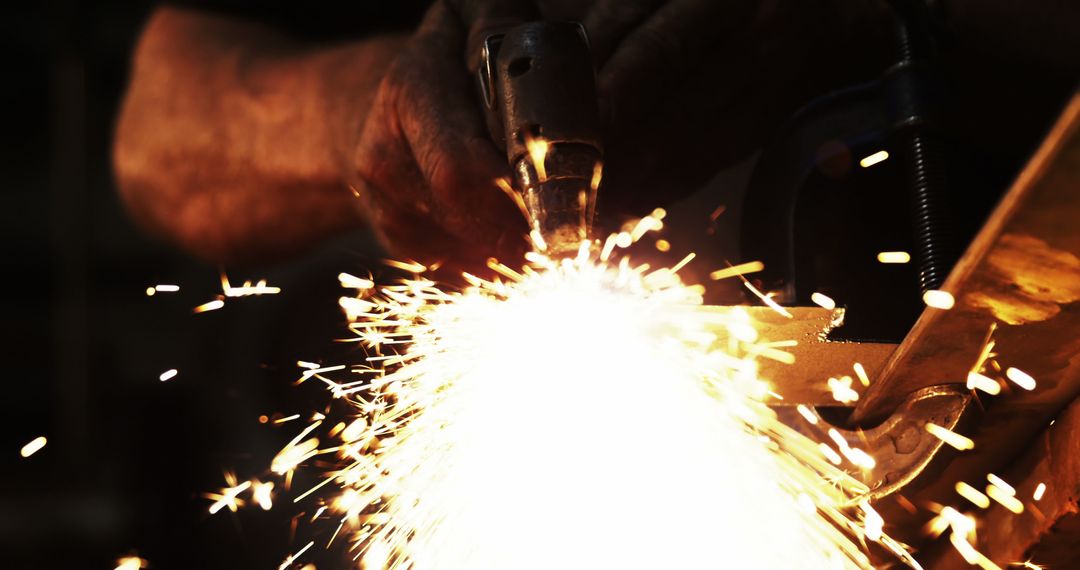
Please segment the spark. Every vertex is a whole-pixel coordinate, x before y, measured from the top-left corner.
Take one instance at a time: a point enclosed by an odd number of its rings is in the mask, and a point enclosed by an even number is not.
[[[521,192],[515,190],[509,179],[500,176],[495,182],[497,187],[512,200],[519,210],[524,219],[530,219],[530,214]]]
[[[860,506],[864,513],[864,521],[865,535],[867,539],[876,542],[881,540],[883,534],[884,520],[882,516],[870,505],[869,501],[861,501]]]
[[[599,161],[595,163],[592,177],[590,183],[590,188],[595,191],[598,189],[602,179],[603,163]]]
[[[625,257],[609,262],[614,253],[659,227],[659,211],[605,241],[598,255],[584,243],[576,257],[554,260],[534,250],[520,271],[489,260],[497,280],[467,274],[468,288],[448,294],[415,277],[384,287],[357,288],[356,303],[347,314],[368,353],[363,380],[333,381],[328,367],[301,362],[304,378],[319,374],[334,395],[354,404],[359,416],[328,426],[317,436],[322,417],[303,429],[272,461],[271,472],[287,477],[317,455],[335,454],[342,462],[294,500],[300,501],[322,489],[335,489],[322,504],[341,517],[333,536],[348,530],[362,568],[498,567],[696,567],[723,551],[730,566],[871,568],[869,559],[856,544],[857,536],[879,541],[902,560],[915,564],[901,546],[883,533],[884,520],[860,497],[870,489],[837,467],[844,459],[864,468],[874,465],[872,456],[843,442],[840,453],[806,438],[780,422],[766,401],[784,396],[758,375],[757,358],[792,359],[776,347],[797,344],[785,341],[757,345],[757,334],[742,307],[703,309],[701,286],[684,284],[675,273],[693,258],[692,253],[672,267],[652,270]],[[757,263],[728,268],[734,276],[761,266]],[[645,524],[641,521],[672,521],[678,524]],[[770,547],[782,536],[785,548]],[[628,540],[642,548],[625,549]]]
[[[877,262],[884,264],[905,264],[911,261],[910,253],[903,251],[884,251],[877,254]]]
[[[986,495],[1003,506],[1007,509],[1015,514],[1021,514],[1024,509],[1023,504],[1011,493],[992,483],[986,487]]]
[[[116,560],[116,566],[114,570],[139,570],[147,567],[147,561],[137,556],[125,556]]]
[[[253,284],[251,281],[244,281],[241,286],[232,286],[229,281],[225,273],[221,273],[220,279],[222,287],[223,295],[228,298],[276,294],[280,293],[281,288],[267,285],[266,280],[260,280]]]
[[[955,488],[958,494],[977,506],[984,509],[988,508],[990,504],[989,498],[984,494],[975,488],[963,481],[956,482]]]
[[[709,275],[710,279],[715,281],[737,276],[755,273],[764,270],[764,263],[760,261],[752,261],[713,271]]]
[[[769,295],[763,293],[755,287],[748,281],[740,275],[740,278],[746,288],[767,306],[779,314],[788,318],[793,318],[792,314],[780,305]]]
[[[859,393],[852,388],[852,378],[849,376],[843,376],[839,378],[830,377],[827,381],[827,385],[831,392],[833,398],[840,403],[849,403],[858,401],[859,397]]]
[[[798,404],[796,408],[798,412],[808,423],[813,424],[817,424],[818,420],[817,416],[804,404]]]
[[[547,180],[546,165],[546,156],[549,150],[549,143],[545,139],[529,136],[525,139],[526,148],[537,174],[539,182],[543,182]]]
[[[1033,493],[1032,497],[1035,502],[1041,500],[1045,493],[1047,487],[1045,483],[1040,482],[1036,487]]]
[[[998,476],[992,473],[988,473],[987,479],[990,483],[998,488],[1003,492],[1011,496],[1015,496],[1016,492],[1015,488]]]
[[[159,379],[161,382],[165,382],[177,376],[179,370],[175,369],[170,369],[160,374]]]
[[[659,239],[655,244],[656,250],[663,252],[667,252],[671,249],[671,245],[668,241],[663,239]]]
[[[868,155],[861,159],[859,163],[862,168],[868,168],[884,161],[889,158],[889,154],[886,150],[881,150]]]
[[[40,436],[35,438],[20,448],[20,455],[24,458],[28,458],[46,446],[47,442],[47,438],[44,436]]]
[[[836,308],[836,303],[832,298],[819,292],[814,292],[811,296],[811,301],[825,309],[832,310]]]
[[[946,291],[936,290],[928,290],[923,295],[923,300],[926,305],[933,308],[944,310],[948,310],[954,307],[955,301],[952,295]]]
[[[375,288],[375,284],[372,280],[358,277],[345,272],[343,272],[338,275],[339,282],[343,288],[350,288],[362,290],[367,290]]]
[[[977,372],[969,372],[967,379],[967,389],[977,389],[991,395],[996,395],[1000,393],[1001,386],[997,381]]]
[[[260,482],[256,480],[252,482],[252,499],[264,510],[269,510],[273,507],[272,492],[275,486],[274,482]]]
[[[232,512],[236,512],[238,508],[245,503],[238,496],[252,486],[250,481],[245,481],[238,484],[234,473],[226,473],[225,478],[228,486],[223,488],[217,493],[205,493],[204,497],[214,500],[209,509],[209,514],[214,514],[226,507]]]
[[[382,261],[387,265],[410,273],[419,274],[425,272],[428,268],[422,264],[415,262],[406,262],[388,259]]]
[[[529,236],[532,244],[533,244],[537,251],[543,252],[548,250],[548,246],[542,234],[538,228],[533,228],[530,232]]]
[[[146,296],[152,296],[159,292],[177,292],[181,289],[178,285],[164,284],[160,284],[146,288]]]
[[[200,313],[217,310],[223,307],[225,303],[222,299],[215,299],[215,300],[205,303],[194,308],[193,311],[195,313]]]
[[[973,449],[975,444],[971,439],[932,422],[926,422],[925,427],[926,431],[933,435],[954,448],[961,451]]]
[[[920,568],[905,547],[884,532],[884,520],[865,498],[871,489],[839,467],[846,461],[865,470],[875,466],[875,459],[830,429],[831,444],[810,439],[780,421],[769,404],[784,399],[783,389],[758,376],[760,358],[792,364],[794,340],[762,341],[743,307],[702,307],[704,286],[684,283],[678,271],[695,257],[691,253],[670,268],[636,264],[620,251],[661,227],[665,212],[659,209],[601,241],[584,241],[575,256],[556,260],[537,246],[519,269],[488,259],[491,276],[463,274],[467,287],[448,292],[420,275],[427,268],[403,261],[390,264],[414,275],[384,286],[343,273],[338,280],[353,293],[339,301],[365,355],[359,364],[330,366],[299,360],[300,381],[317,377],[351,413],[341,422],[320,412],[274,457],[269,469],[287,493],[295,471],[317,470],[321,480],[301,490],[294,502],[317,500],[314,520],[338,519],[327,545],[342,535],[354,550],[360,568],[396,570],[442,567],[699,567],[723,551],[725,567],[873,568],[861,542],[875,540],[906,565]],[[253,505],[275,488],[254,479],[241,484],[228,474],[229,487],[209,496],[218,510],[242,505],[239,494],[250,487]],[[714,280],[737,276],[765,305],[790,318],[790,313],[742,277],[765,267],[758,261],[712,272]],[[850,376],[830,379],[830,389],[851,401],[858,398]],[[819,420],[810,407],[795,406],[810,424]],[[287,566],[314,544],[310,543],[283,563]],[[856,364],[856,375],[867,385],[866,371]],[[298,413],[274,423],[300,419]]]
[[[1029,391],[1034,390],[1036,386],[1036,382],[1034,378],[1028,374],[1016,368],[1011,367],[1006,369],[1006,377],[1022,389]]]
[[[310,541],[309,543],[294,554],[288,556],[282,563],[279,567],[279,570],[284,570],[291,566],[295,561],[309,549],[314,545],[314,541]]]
[[[1013,563],[1009,565],[1019,566],[1031,570],[1045,570],[1045,567],[1034,563],[1029,560],[1027,561]]]
[[[853,364],[853,369],[856,375],[860,382],[864,387],[868,387],[870,384],[870,380],[864,366],[860,363],[857,362]]]

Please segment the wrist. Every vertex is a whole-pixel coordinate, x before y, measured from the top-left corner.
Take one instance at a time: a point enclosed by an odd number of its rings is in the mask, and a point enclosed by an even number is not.
[[[403,34],[392,34],[369,38],[330,49],[318,57],[316,82],[321,109],[320,123],[326,131],[326,150],[331,161],[335,174],[343,187],[355,184],[356,172],[355,158],[358,142],[374,103],[383,78],[407,40],[407,36]]]

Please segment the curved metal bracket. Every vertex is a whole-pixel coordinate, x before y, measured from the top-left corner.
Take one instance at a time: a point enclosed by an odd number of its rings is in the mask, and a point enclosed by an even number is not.
[[[820,441],[833,441],[838,435],[851,448],[862,449],[874,459],[874,465],[855,476],[863,481],[870,490],[867,496],[859,498],[879,499],[891,494],[912,483],[929,467],[940,454],[945,442],[926,430],[928,421],[950,430],[955,430],[970,408],[972,393],[962,384],[946,384],[926,387],[913,392],[884,422],[870,429],[847,429],[838,427],[825,420],[816,410],[812,411],[818,420],[815,424],[801,423],[798,429]]]

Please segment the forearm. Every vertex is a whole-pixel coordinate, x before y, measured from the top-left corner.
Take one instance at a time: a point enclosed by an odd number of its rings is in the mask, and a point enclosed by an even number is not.
[[[115,170],[121,193],[134,215],[144,226],[202,257],[221,262],[272,257],[294,251],[327,236],[361,224],[358,208],[343,179],[350,139],[358,133],[384,71],[405,37],[378,36],[339,46],[314,49],[294,44],[264,27],[170,8],[157,11],[145,30],[136,51],[131,82],[118,123],[114,153]]]

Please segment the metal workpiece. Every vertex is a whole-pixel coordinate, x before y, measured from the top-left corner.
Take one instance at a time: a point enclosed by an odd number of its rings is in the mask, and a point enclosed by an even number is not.
[[[862,450],[874,459],[874,465],[854,475],[869,487],[868,495],[859,499],[880,499],[912,484],[933,466],[943,468],[948,461],[947,454],[943,454],[945,442],[927,430],[927,424],[931,423],[951,431],[957,429],[970,413],[972,394],[963,384],[947,384],[926,387],[909,394],[902,404],[880,424],[866,429],[848,429],[832,424],[815,409],[811,411],[817,418],[817,423],[798,422],[794,417],[790,423],[817,441],[827,442],[839,436],[849,448]]]
[[[554,253],[575,250],[581,241],[590,236],[603,155],[593,63],[585,30],[580,24],[569,22],[536,22],[522,25],[487,38],[483,49],[479,71],[480,88],[488,115],[488,125],[494,142],[505,151],[518,190],[522,193],[530,218],[531,229],[537,231]]]

